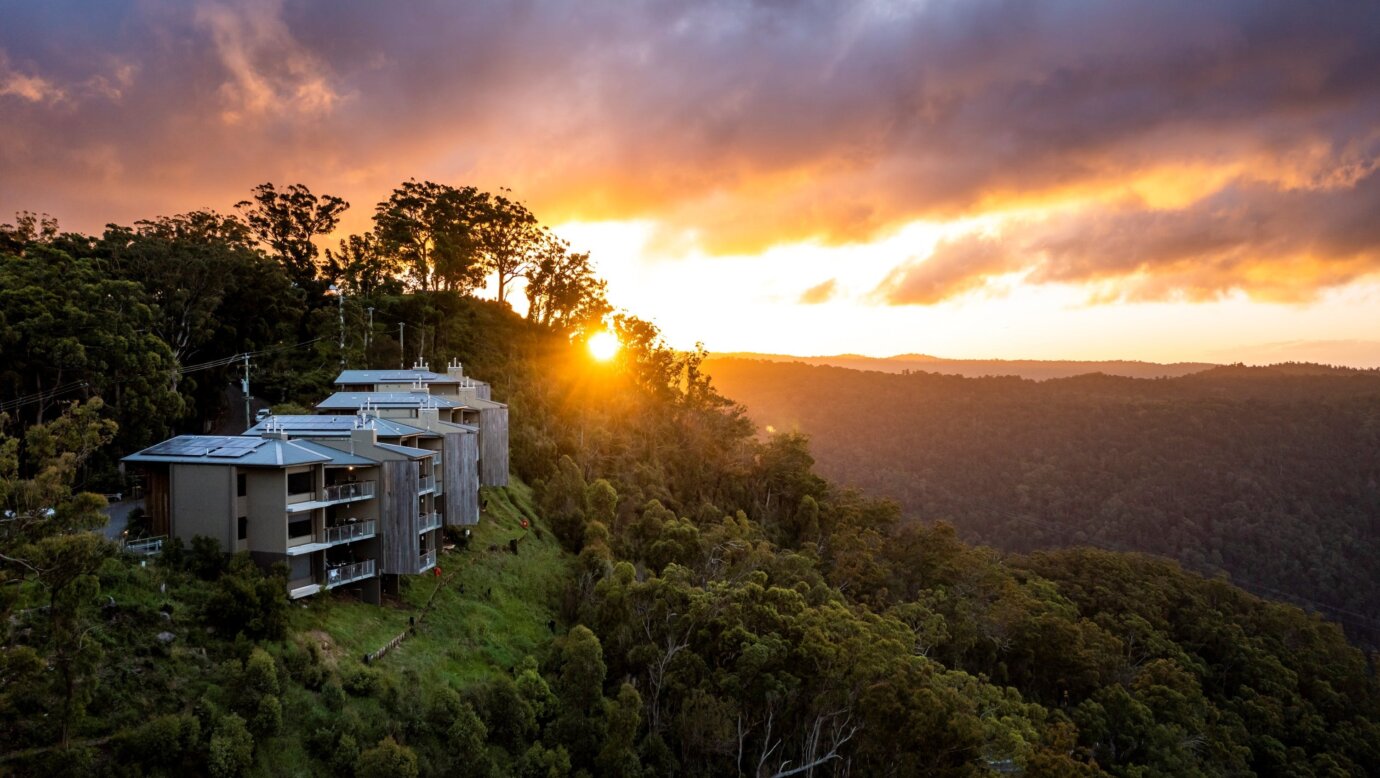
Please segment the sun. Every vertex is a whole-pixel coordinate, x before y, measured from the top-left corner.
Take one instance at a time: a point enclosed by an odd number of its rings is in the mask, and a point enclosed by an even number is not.
[[[619,340],[613,333],[606,331],[600,331],[590,336],[587,341],[587,346],[592,357],[598,361],[609,361],[617,354],[621,347]]]

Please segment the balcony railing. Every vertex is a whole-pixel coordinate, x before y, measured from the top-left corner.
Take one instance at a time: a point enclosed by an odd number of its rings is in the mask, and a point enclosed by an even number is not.
[[[125,543],[125,549],[132,553],[146,556],[155,555],[161,553],[166,536],[158,536],[156,537],[146,538],[135,540],[127,540]]]
[[[424,514],[419,517],[418,530],[419,533],[426,532],[440,528],[442,523],[442,519],[439,512],[433,512]]]
[[[371,520],[348,523],[331,527],[326,527],[320,542],[331,544],[349,542],[371,536],[376,533],[376,522]]]
[[[329,589],[372,577],[375,575],[375,560],[368,560],[353,564],[326,568],[325,587]]]
[[[419,563],[418,572],[424,572],[435,566],[436,562],[436,551],[432,550],[422,554],[419,559]]]
[[[334,502],[372,497],[375,495],[375,481],[367,481],[349,482],[326,486],[323,491],[321,501],[326,502]]]
[[[429,476],[421,476],[419,479],[419,493],[424,493],[434,491],[436,487],[436,481],[434,476],[427,475]]]

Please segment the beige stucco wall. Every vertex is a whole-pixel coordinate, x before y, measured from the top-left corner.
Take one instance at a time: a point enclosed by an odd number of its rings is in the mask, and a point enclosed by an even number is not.
[[[171,533],[189,543],[197,535],[215,538],[227,552],[235,549],[236,530],[235,516],[232,512],[235,504],[235,487],[234,468],[222,466],[174,464],[170,466],[171,515]]]

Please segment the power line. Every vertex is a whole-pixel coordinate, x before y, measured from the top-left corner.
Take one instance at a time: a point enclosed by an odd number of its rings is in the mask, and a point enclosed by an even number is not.
[[[191,365],[179,367],[175,373],[179,376],[194,372],[221,367],[252,357],[293,350],[310,345],[323,339],[318,337],[295,344],[271,347],[254,351],[244,352]],[[88,381],[82,380],[71,382],[16,398],[0,402],[0,412],[12,410],[39,402],[43,402],[64,394],[90,385]],[[109,382],[106,386],[121,385],[131,379],[121,379]]]

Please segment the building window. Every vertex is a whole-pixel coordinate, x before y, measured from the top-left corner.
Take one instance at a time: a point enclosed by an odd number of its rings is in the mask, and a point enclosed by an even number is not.
[[[289,495],[294,495],[312,492],[314,489],[314,473],[309,471],[305,472],[289,474],[287,481],[287,487]]]
[[[247,492],[247,475],[242,473],[237,475],[237,496],[242,497],[246,496]]]
[[[312,534],[312,520],[309,518],[301,520],[288,523],[288,533],[290,538],[296,538]]]
[[[238,533],[237,535],[239,541],[247,540],[248,522],[247,516],[240,516],[238,519]]]

